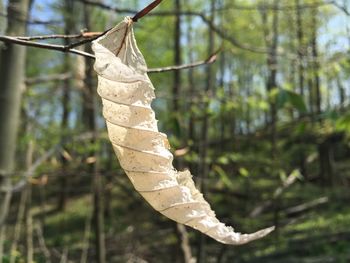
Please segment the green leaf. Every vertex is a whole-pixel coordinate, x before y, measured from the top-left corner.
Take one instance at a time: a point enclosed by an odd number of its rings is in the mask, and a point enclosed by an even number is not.
[[[288,90],[284,89],[280,89],[276,97],[276,104],[278,109],[280,109],[289,105],[291,106],[300,112],[304,113],[307,112],[307,108],[303,97],[293,91]]]
[[[246,168],[242,167],[240,167],[239,170],[240,175],[244,177],[248,177],[249,176],[249,172]]]
[[[292,91],[287,91],[288,95],[288,100],[291,105],[300,112],[304,113],[308,111],[307,110],[304,100],[302,96]]]
[[[227,174],[220,166],[216,165],[214,165],[213,168],[213,170],[217,172],[219,174],[220,178],[220,179],[224,184],[227,187],[232,189],[233,188],[233,184]]]

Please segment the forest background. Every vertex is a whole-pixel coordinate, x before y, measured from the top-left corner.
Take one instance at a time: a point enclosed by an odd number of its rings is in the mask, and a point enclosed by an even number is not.
[[[179,226],[154,211],[133,188],[118,163],[109,142],[96,91],[97,84],[92,59],[80,53],[91,52],[91,38],[116,24],[126,15],[133,15],[150,2],[142,0],[7,0],[0,3],[0,262],[195,262],[350,262],[350,191],[350,4],[348,0],[323,1],[313,0],[224,0],[164,1],[154,10],[135,24],[136,38],[150,68],[161,68],[149,75],[156,89],[155,108],[160,130],[168,134],[178,169],[190,168],[197,184],[211,204],[220,219],[240,232],[249,232],[275,224],[276,230],[266,238],[240,247],[225,246],[205,237],[194,230]],[[56,50],[28,46],[28,41],[65,46],[82,39],[87,41],[86,45],[75,47],[80,54],[70,54],[67,48]],[[172,65],[187,65],[205,60],[202,66],[184,69],[163,68]],[[40,35],[52,37],[21,38]]]

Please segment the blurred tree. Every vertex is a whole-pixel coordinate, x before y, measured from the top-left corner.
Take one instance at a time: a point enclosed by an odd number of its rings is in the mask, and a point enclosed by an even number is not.
[[[15,166],[15,154],[17,142],[17,132],[20,120],[20,110],[21,96],[24,89],[25,71],[25,47],[11,44],[7,44],[0,49],[0,78],[1,82],[0,91],[0,177],[0,189],[2,190],[0,194],[0,262],[2,261],[3,255],[3,246],[5,231],[5,222],[8,212],[12,194],[11,186],[11,182]],[[9,0],[7,9],[8,25],[6,31],[6,35],[25,35],[26,29],[26,23],[29,6],[29,0]]]

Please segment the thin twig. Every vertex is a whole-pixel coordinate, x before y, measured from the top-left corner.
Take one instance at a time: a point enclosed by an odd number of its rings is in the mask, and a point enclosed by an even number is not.
[[[194,16],[199,18],[205,23],[218,35],[223,39],[228,41],[234,46],[240,49],[249,51],[255,53],[265,54],[268,53],[268,50],[264,48],[254,47],[240,42],[237,38],[232,35],[228,35],[226,31],[220,28],[220,26],[216,25],[208,19],[206,15],[207,11],[203,10],[199,11],[184,10],[178,13],[171,10],[166,10],[162,11],[153,12],[148,14],[150,16]],[[280,6],[276,9],[273,5],[259,5],[261,6],[243,5],[231,4],[222,8],[213,10],[217,12],[225,11],[230,9],[254,11],[259,10],[257,9],[276,10],[280,11],[287,10],[293,10],[299,8],[303,9],[312,8],[317,8],[329,5],[333,5],[342,11],[349,16],[349,11],[345,7],[340,5],[335,1],[326,1],[322,2],[318,2],[311,4],[305,4],[298,7],[294,5],[288,5]],[[101,3],[97,1],[91,0],[78,0],[81,2],[98,7],[103,9],[118,12],[116,13],[133,14],[137,11],[130,9],[122,9]],[[291,60],[297,60],[297,56],[294,54],[286,53],[279,49],[278,56],[285,56]],[[308,57],[306,54],[304,57]]]
[[[133,22],[137,22],[140,19],[146,15],[155,8],[163,1],[161,0],[156,0],[154,1],[139,12],[135,15],[132,19]]]
[[[40,76],[26,79],[25,82],[26,85],[33,85],[46,82],[55,81],[59,81],[66,80],[73,77],[71,72],[65,72],[67,73],[49,75],[47,76]]]
[[[251,211],[249,215],[251,218],[255,218],[261,214],[269,207],[273,204],[273,200],[280,196],[283,192],[287,189],[295,182],[296,182],[297,176],[293,173],[292,173],[283,181],[282,185],[277,188],[274,192],[271,200],[264,201],[264,202],[256,207]]]
[[[2,188],[0,191],[11,192],[17,192],[23,189],[26,185],[28,181],[28,178],[33,175],[37,168],[42,164],[49,158],[60,150],[64,143],[65,144],[74,141],[80,141],[90,139],[93,135],[89,132],[90,133],[85,133],[64,142],[58,144],[53,147],[46,152],[39,158],[35,161],[31,167],[30,166],[26,172],[25,172],[23,176],[24,178],[15,185],[11,187],[11,189]]]
[[[285,209],[284,212],[289,216],[301,213],[305,211],[320,205],[327,203],[329,200],[329,199],[326,195],[325,197],[321,197],[305,203],[292,207]]]
[[[25,46],[29,46],[39,48],[53,50],[55,50],[63,52],[67,52],[87,57],[91,58],[95,58],[92,54],[82,51],[71,48],[71,49],[64,45],[51,44],[43,43],[39,43],[31,41],[22,40],[15,37],[5,36],[0,36],[0,41],[2,41],[8,43],[12,43]]]
[[[171,71],[178,70],[187,69],[197,67],[203,65],[207,65],[211,64],[215,62],[217,58],[217,52],[213,54],[207,59],[202,61],[195,62],[193,63],[180,65],[172,66],[158,68],[154,68],[148,69],[147,73],[158,73]]]
[[[67,35],[59,34],[46,35],[32,36],[15,36],[15,38],[22,40],[28,40],[26,41],[37,40],[56,39],[66,39],[85,38],[91,38],[96,36],[100,36],[103,32],[81,32],[83,33]]]
[[[67,48],[67,46],[54,44],[40,43],[19,39],[15,37],[5,36],[0,36],[0,41],[22,45],[27,46],[35,47],[45,49],[54,50],[62,52],[67,52],[79,55],[90,58],[95,59],[95,56],[89,53],[75,49],[71,48]],[[205,60],[192,63],[188,64],[171,66],[158,68],[149,69],[147,73],[158,73],[170,71],[186,69],[195,67],[207,64],[212,64],[216,59],[216,54],[214,54]],[[81,44],[92,40],[91,38],[77,43]]]
[[[86,263],[87,261],[88,252],[89,248],[89,243],[91,228],[92,219],[93,215],[93,211],[91,211],[87,216],[85,222],[85,226],[83,239],[82,244],[82,251],[81,256],[80,263]]]
[[[0,12],[0,17],[5,17],[9,20],[13,20],[21,22],[25,22],[26,24],[33,25],[50,25],[57,24],[61,24],[64,22],[57,20],[47,20],[47,21],[35,19],[27,20],[16,17],[10,17],[5,13]]]
[[[18,240],[19,242],[20,237],[22,224],[25,212],[25,209],[27,201],[27,191],[25,190],[21,192],[21,194],[20,201],[18,211],[16,223],[14,231],[14,235],[13,240],[11,247],[10,259],[10,263],[15,263],[16,258],[14,253],[12,252],[17,251]]]
[[[43,233],[41,225],[39,223],[35,225],[35,228],[37,235],[39,246],[45,257],[45,262],[47,263],[51,263],[51,255],[49,250],[46,245],[45,239]]]

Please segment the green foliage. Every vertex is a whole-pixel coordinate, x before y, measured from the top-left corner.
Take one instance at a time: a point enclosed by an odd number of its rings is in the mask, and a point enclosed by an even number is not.
[[[277,106],[279,109],[291,107],[295,109],[301,113],[305,113],[307,112],[307,108],[303,97],[295,92],[285,89],[281,88],[283,89],[277,89],[279,90],[275,92],[277,93],[272,95],[276,97],[276,102]]]

